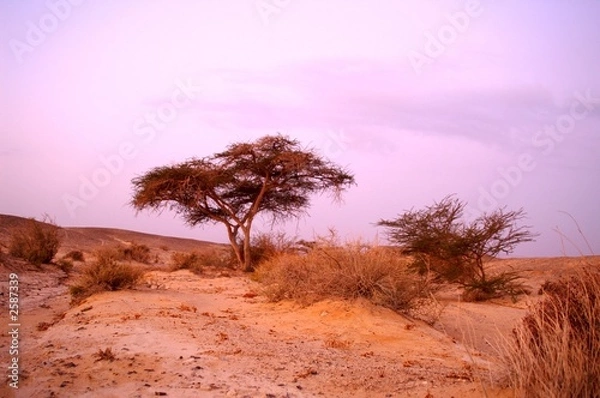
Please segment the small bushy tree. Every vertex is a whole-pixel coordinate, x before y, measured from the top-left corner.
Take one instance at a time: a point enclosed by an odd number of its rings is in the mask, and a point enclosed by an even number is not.
[[[391,220],[380,220],[376,225],[385,227],[390,241],[402,247],[403,251],[415,258],[414,266],[421,274],[432,273],[440,280],[448,282],[457,282],[465,286],[467,293],[473,293],[475,298],[489,297],[499,291],[514,293],[519,285],[515,282],[517,275],[506,273],[490,277],[486,268],[486,260],[494,258],[501,254],[510,254],[519,243],[532,241],[535,235],[530,231],[528,226],[518,226],[518,222],[525,216],[524,210],[509,211],[504,208],[480,216],[471,222],[463,221],[463,214],[466,204],[453,196],[449,196],[421,210],[410,210]]]
[[[147,209],[156,210],[171,209],[182,215],[186,223],[193,226],[208,223],[222,223],[226,228],[229,240],[239,263],[247,272],[253,269],[251,258],[251,228],[257,213],[268,214],[276,221],[301,215],[308,208],[310,195],[315,193],[332,192],[335,199],[339,199],[342,192],[355,181],[350,173],[320,156],[312,150],[301,147],[298,141],[279,135],[261,137],[255,141],[229,145],[225,151],[199,159],[193,159],[174,165],[155,168],[132,181],[134,188],[132,205],[137,211]]]

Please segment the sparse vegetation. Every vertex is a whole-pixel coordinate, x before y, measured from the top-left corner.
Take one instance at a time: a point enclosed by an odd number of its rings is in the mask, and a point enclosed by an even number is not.
[[[298,244],[296,240],[287,236],[284,232],[262,232],[255,235],[251,240],[251,264],[252,268],[255,268],[263,262],[282,254],[289,253],[296,253],[298,250]]]
[[[399,311],[408,310],[425,291],[420,279],[408,271],[408,260],[394,249],[364,244],[357,242],[339,245],[331,240],[321,240],[305,254],[297,253],[286,253],[275,256],[259,265],[255,273],[255,278],[265,285],[265,292],[272,301],[291,299],[307,304],[327,298],[353,299],[361,297],[383,306]]]
[[[74,260],[72,261],[84,262],[85,260],[85,258],[83,252],[78,250],[72,250],[65,255],[64,258]]]
[[[553,283],[546,283],[542,292],[547,296],[534,307],[513,332],[512,340],[508,342],[504,357],[508,368],[510,381],[517,394],[529,397],[592,397],[597,395],[600,390],[600,269],[587,267],[582,269],[576,276]]]
[[[56,262],[56,266],[64,272],[69,273],[73,270],[74,266],[73,261],[68,258],[61,258]]]
[[[354,175],[321,157],[313,150],[302,148],[299,142],[281,135],[263,137],[253,142],[232,144],[223,152],[199,159],[194,159],[175,165],[155,168],[132,181],[135,191],[131,204],[137,210],[148,209],[158,211],[167,208],[180,213],[188,224],[193,226],[206,223],[221,223],[226,226],[228,237],[238,263],[246,271],[253,271],[251,252],[251,227],[257,213],[271,214],[273,222],[302,215],[308,207],[310,194],[332,192],[335,199],[339,199],[343,190],[354,183]]]
[[[235,257],[231,251],[220,247],[212,247],[201,250],[187,253],[176,252],[171,255],[171,270],[174,271],[181,269],[188,269],[200,275],[205,267],[218,268],[234,268],[236,264],[236,260]]]
[[[59,229],[46,215],[42,222],[32,219],[28,220],[27,226],[15,230],[11,237],[9,245],[9,254],[15,257],[20,258],[38,266],[45,264],[50,263],[56,254],[60,245]]]
[[[111,249],[101,250],[96,253],[96,260],[83,268],[81,278],[75,285],[71,286],[70,291],[75,303],[95,293],[102,291],[110,291],[126,289],[135,285],[141,277],[143,273],[141,269],[130,264],[122,263],[118,261],[118,252]]]
[[[510,254],[518,244],[534,240],[535,235],[530,231],[528,226],[516,225],[525,215],[524,210],[508,211],[503,208],[488,214],[483,214],[470,223],[462,220],[465,203],[449,195],[439,202],[422,210],[410,210],[393,220],[380,220],[377,225],[385,227],[390,241],[401,247],[404,253],[409,254],[414,258],[412,268],[428,279],[461,284],[465,289],[464,299],[482,300],[507,294],[514,296],[527,291],[519,281],[519,275],[512,273],[505,273],[494,275],[488,275],[487,262],[502,253]]]
[[[183,269],[187,269],[195,273],[202,274],[204,265],[200,255],[198,252],[184,253],[177,252],[172,254],[171,259],[171,270],[175,271]]]
[[[96,362],[101,361],[108,361],[113,362],[116,358],[111,348],[106,348],[105,350],[99,349],[99,351],[95,354],[94,355],[97,359],[96,358]]]
[[[136,242],[132,242],[129,246],[120,246],[116,249],[119,251],[119,260],[134,261],[146,264],[148,264],[151,262],[150,249],[147,245],[141,244],[137,244]]]
[[[235,255],[231,249],[223,248],[216,248],[208,248],[203,250],[198,253],[200,260],[204,266],[208,267],[219,268],[229,268],[227,269],[235,268],[236,264],[236,260]]]
[[[530,294],[531,290],[526,284],[522,282],[522,278],[517,272],[503,272],[496,275],[487,276],[485,280],[477,279],[464,283],[464,291],[462,297],[464,301],[482,301],[507,295],[516,303],[519,295]]]

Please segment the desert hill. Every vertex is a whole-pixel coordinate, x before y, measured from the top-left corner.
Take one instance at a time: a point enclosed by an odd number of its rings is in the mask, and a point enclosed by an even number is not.
[[[18,391],[2,385],[0,395],[8,397],[321,397],[510,397],[513,392],[503,387],[498,351],[514,326],[525,314],[528,305],[538,299],[537,290],[542,283],[568,273],[581,262],[580,258],[507,259],[494,261],[494,268],[520,271],[533,292],[513,303],[509,298],[479,303],[462,302],[457,291],[450,288],[441,292],[432,308],[423,308],[423,315],[405,316],[361,300],[347,301],[327,300],[307,307],[291,302],[270,303],[261,293],[261,286],[248,275],[230,270],[198,275],[185,270],[169,272],[170,253],[222,245],[212,243],[105,228],[63,228],[64,240],[57,257],[71,250],[82,250],[88,258],[94,250],[107,245],[137,243],[147,245],[158,260],[150,264],[142,282],[132,290],[99,293],[72,307],[68,290],[81,264],[69,276],[53,265],[34,266],[8,256],[2,246],[0,278],[8,282],[10,273],[18,273],[20,315],[19,344],[20,382]],[[13,216],[0,216],[0,243],[6,246],[12,232],[27,220]],[[8,337],[0,340],[0,361],[5,365],[10,359]],[[2,283],[2,298],[4,309],[8,296],[7,283]],[[600,256],[586,258],[589,262],[600,266]],[[5,310],[2,316],[3,324],[9,324]]]
[[[167,247],[175,251],[190,251],[209,246],[222,246],[221,244],[198,240],[175,237],[154,235],[141,232],[120,229],[91,227],[61,227],[63,240],[61,246],[63,251],[73,250],[92,251],[99,247],[135,242],[141,244],[154,248]],[[6,245],[10,236],[10,231],[16,228],[25,226],[29,220],[26,218],[16,216],[0,214],[0,242]]]

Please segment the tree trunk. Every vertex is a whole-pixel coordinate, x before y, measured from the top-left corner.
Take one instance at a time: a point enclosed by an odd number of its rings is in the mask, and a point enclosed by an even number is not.
[[[479,270],[479,274],[480,282],[485,283],[486,281],[486,276],[485,269],[483,263],[483,257],[481,256],[477,256],[476,261],[477,269]]]
[[[237,241],[237,229],[233,230],[229,225],[227,227],[228,235],[231,246],[234,251],[236,257],[240,266],[244,266],[245,262],[244,261],[244,256],[242,251]]]
[[[244,270],[246,272],[250,272],[254,271],[254,265],[252,264],[251,257],[250,230],[249,226],[245,228],[242,228],[244,236],[243,244]]]

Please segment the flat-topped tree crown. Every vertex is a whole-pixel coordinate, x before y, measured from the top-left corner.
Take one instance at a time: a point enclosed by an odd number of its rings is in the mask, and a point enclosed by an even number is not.
[[[226,226],[229,239],[238,260],[245,270],[251,271],[253,266],[250,262],[250,233],[253,220],[258,213],[270,214],[274,222],[300,216],[305,213],[310,204],[310,195],[317,193],[331,192],[335,201],[339,200],[344,190],[355,183],[354,176],[344,169],[318,155],[314,150],[303,148],[297,140],[279,134],[266,136],[255,141],[231,144],[222,152],[198,159],[191,159],[175,165],[157,167],[143,175],[133,179],[134,193],[131,205],[139,211],[146,209],[159,211],[165,209],[174,210],[182,216],[187,224],[221,223]],[[241,230],[243,237],[242,245],[238,243],[238,234]]]

